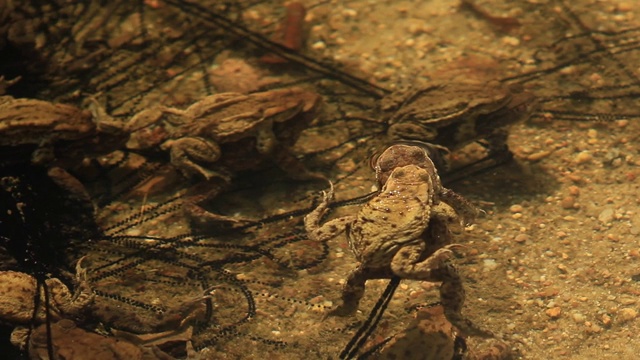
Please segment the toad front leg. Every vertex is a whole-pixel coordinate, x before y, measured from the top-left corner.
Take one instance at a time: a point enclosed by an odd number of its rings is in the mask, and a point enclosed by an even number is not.
[[[329,192],[323,192],[323,198],[320,204],[311,212],[304,219],[306,231],[308,235],[309,239],[316,241],[327,241],[332,239],[344,232],[350,224],[356,220],[356,216],[347,216],[331,220],[321,226],[320,222],[328,210],[328,206],[334,194],[333,184],[330,183],[331,186]],[[328,313],[327,316],[346,316],[354,313],[357,309],[358,304],[364,293],[366,280],[370,278],[370,273],[366,271],[362,266],[359,266],[350,273],[344,287],[342,295],[342,304]]]
[[[461,312],[465,297],[465,293],[461,278],[457,270],[449,261],[454,255],[453,251],[464,246],[457,244],[451,244],[439,249],[421,262],[419,259],[424,250],[424,243],[420,244],[404,246],[395,255],[391,263],[391,269],[394,274],[404,279],[418,280],[436,282],[441,280],[440,293],[441,301],[445,310],[445,317],[464,334],[469,336],[494,337],[493,333],[482,329],[463,316]]]
[[[309,239],[316,241],[327,241],[332,239],[339,235],[346,230],[348,225],[352,223],[356,220],[356,216],[347,216],[331,220],[321,226],[320,223],[322,219],[328,210],[328,206],[334,195],[334,188],[332,183],[330,183],[330,189],[327,193],[323,191],[323,199],[319,205],[304,218],[305,228],[308,235]]]
[[[93,301],[95,296],[88,279],[86,268],[83,268],[81,264],[85,256],[76,263],[75,288],[73,294],[58,278],[52,278],[45,281],[51,294],[52,303],[49,309],[61,317],[63,316],[79,317]],[[46,321],[46,315],[43,313],[42,322]]]
[[[199,163],[214,163],[220,158],[221,152],[219,145],[214,141],[199,137],[186,137],[173,140],[169,140],[162,144],[162,150],[170,149],[171,163],[175,166],[188,177],[194,175],[201,175],[207,180],[214,178],[220,178],[229,183],[231,178],[224,174],[204,167]]]
[[[273,121],[265,121],[258,127],[256,135],[256,149],[260,154],[268,157],[283,171],[292,179],[297,180],[326,180],[326,177],[321,174],[310,171],[287,147],[280,143],[276,135],[273,130]]]

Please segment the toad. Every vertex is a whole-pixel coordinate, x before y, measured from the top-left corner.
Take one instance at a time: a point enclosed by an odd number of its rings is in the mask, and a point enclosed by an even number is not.
[[[220,146],[224,144],[234,153],[246,154],[246,158],[233,161],[240,165],[255,162],[256,155],[246,151],[249,145],[257,151],[258,157],[265,156],[271,159],[293,179],[317,179],[322,177],[307,170],[290,151],[289,147],[295,143],[299,134],[314,117],[321,100],[317,94],[298,88],[286,88],[254,93],[247,95],[233,92],[221,93],[208,96],[194,103],[184,110],[165,106],[144,110],[133,117],[127,125],[131,135],[127,145],[130,150],[143,150],[157,148],[169,152],[172,164],[189,178],[196,176],[209,180],[213,178],[221,178],[226,181],[230,180],[226,173],[210,168],[212,164],[225,157]]]
[[[473,142],[478,141],[489,150],[489,156],[500,157],[511,157],[507,144],[508,128],[515,123],[526,120],[537,106],[537,101],[533,94],[515,85],[507,86],[495,80],[487,83],[465,82],[437,83],[396,92],[381,100],[381,109],[389,115],[387,135],[396,140],[416,140],[426,142],[450,152],[461,148]],[[447,170],[448,164],[440,169]]]
[[[444,317],[444,308],[440,305],[433,305],[419,308],[413,321],[408,325],[406,329],[388,339],[384,344],[377,349],[375,359],[384,359],[427,360],[452,360],[456,359],[477,360],[504,360],[512,358],[512,351],[506,343],[500,340],[489,340],[488,346],[474,346],[478,344],[467,343],[465,338],[459,335],[457,329]]]
[[[11,335],[12,342],[24,347],[29,330],[25,326],[33,322],[40,324],[47,320],[47,308],[44,302],[46,298],[50,299],[48,307],[49,319],[54,321],[65,318],[79,318],[93,301],[95,296],[89,285],[85,269],[81,267],[82,258],[76,264],[76,274],[75,278],[76,288],[73,293],[60,279],[52,278],[44,280],[49,296],[44,295],[45,287],[39,284],[34,277],[25,273],[13,271],[0,271],[0,320],[17,326]],[[35,299],[38,292],[40,300],[36,307]]]
[[[88,195],[82,184],[65,170],[81,163],[85,157],[109,153],[124,144],[125,134],[117,124],[106,119],[102,120],[94,119],[90,112],[72,105],[25,98],[17,99],[10,96],[0,96],[0,166],[28,163],[47,168],[49,177],[60,186],[79,198],[88,199]]]
[[[234,226],[241,226],[254,221],[236,216],[225,216],[205,210],[200,204],[215,197],[231,183],[232,176],[237,172],[256,168],[266,160],[271,160],[292,179],[301,180],[326,179],[322,175],[308,170],[290,150],[300,134],[313,119],[321,102],[321,97],[315,93],[296,87],[246,94],[227,92],[207,96],[183,109],[161,106],[148,108],[134,115],[124,126],[130,135],[125,148],[137,152],[165,151],[169,153],[171,165],[188,178],[206,180],[189,189],[183,202],[183,209],[195,225],[201,227],[222,223]],[[110,119],[108,115],[95,99],[91,99],[94,117]]]
[[[424,149],[411,145],[394,145],[385,151],[377,160],[376,165],[378,181],[384,181],[378,194],[362,206],[356,215],[340,217],[321,224],[321,220],[328,210],[328,205],[334,195],[333,186],[325,193],[319,206],[305,217],[305,228],[310,239],[317,241],[327,241],[346,231],[349,245],[359,265],[349,274],[342,292],[342,303],[328,315],[346,316],[354,313],[364,293],[366,281],[370,279],[384,279],[396,276],[405,279],[441,282],[440,294],[447,319],[465,334],[492,338],[492,333],[478,327],[461,314],[465,293],[460,275],[450,260],[463,245],[451,243],[451,225],[471,220],[473,206],[456,193],[442,186],[435,166]],[[384,164],[393,163],[392,159],[396,153],[408,155],[389,168]],[[407,152],[416,155],[410,157]]]

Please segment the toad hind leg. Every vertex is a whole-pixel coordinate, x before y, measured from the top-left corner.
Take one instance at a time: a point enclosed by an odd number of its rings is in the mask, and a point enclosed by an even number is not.
[[[391,264],[392,272],[404,279],[431,281],[441,281],[440,294],[446,317],[453,325],[466,335],[485,337],[494,337],[494,334],[477,326],[460,313],[465,299],[465,293],[461,278],[457,270],[448,260],[454,255],[452,250],[463,246],[458,244],[451,244],[439,249],[426,259],[418,261],[425,244],[417,244],[402,247],[394,257]]]
[[[329,312],[328,316],[348,316],[353,314],[356,312],[359,303],[364,294],[366,281],[370,278],[365,270],[360,266],[359,266],[349,274],[346,282],[343,288],[341,297],[342,303],[337,307]]]
[[[346,316],[351,315],[356,312],[360,301],[364,295],[366,281],[372,279],[390,279],[394,276],[387,267],[379,268],[371,268],[360,265],[350,273],[343,288],[341,298],[341,304],[330,312],[327,316]]]
[[[455,268],[452,264],[448,264],[437,272],[442,274],[442,283],[440,287],[440,297],[444,308],[445,316],[454,326],[466,336],[476,336],[486,338],[491,338],[496,336],[491,332],[481,328],[475,324],[470,320],[461,314],[462,307],[465,299],[465,293],[461,278]]]
[[[162,145],[162,149],[170,148],[171,163],[184,173],[189,177],[195,174],[202,175],[207,181],[215,177],[220,178],[230,183],[230,178],[222,173],[211,170],[199,165],[199,163],[214,163],[219,159],[221,152],[219,145],[212,141],[207,140],[203,138],[190,137],[173,140],[169,140]]]
[[[260,154],[267,155],[273,160],[275,164],[291,178],[295,180],[326,180],[326,177],[321,174],[310,171],[289,149],[279,142],[273,130],[271,121],[266,121],[257,132],[256,137],[256,149]]]

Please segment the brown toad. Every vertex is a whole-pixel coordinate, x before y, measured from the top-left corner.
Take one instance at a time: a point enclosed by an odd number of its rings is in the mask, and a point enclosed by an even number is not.
[[[80,164],[85,157],[108,153],[124,143],[126,136],[122,129],[106,119],[102,121],[93,118],[90,112],[71,105],[32,99],[16,99],[10,96],[0,96],[0,166],[29,163],[47,168],[49,177],[58,185],[80,198],[89,198],[81,182],[64,170]]]
[[[125,136],[124,130],[106,119],[94,119],[90,112],[72,105],[56,103],[34,99],[16,99],[10,96],[0,96],[0,147],[9,147],[13,148],[28,147],[31,151],[31,162],[35,164],[46,164],[50,166],[50,162],[57,159],[60,154],[66,159],[73,156],[81,158],[85,156],[86,152],[93,150],[99,139],[99,134],[112,134],[121,138]],[[70,154],[65,150],[70,148],[68,144],[81,140],[96,143],[79,153]],[[16,161],[16,159],[11,157],[1,158],[0,163]],[[55,151],[58,146],[64,147],[65,151]]]
[[[337,218],[320,225],[320,221],[328,209],[328,205],[333,196],[333,186],[319,206],[305,217],[305,225],[309,238],[318,241],[326,241],[346,231],[350,247],[360,265],[349,274],[342,293],[342,302],[330,315],[346,316],[355,312],[363,295],[366,281],[370,279],[382,279],[397,276],[404,279],[431,281],[441,281],[440,293],[447,318],[467,335],[493,336],[490,332],[480,329],[460,314],[465,297],[465,293],[460,276],[449,260],[462,245],[451,243],[450,225],[462,222],[455,209],[471,206],[460,196],[447,189],[443,188],[434,165],[426,155],[415,162],[396,166],[388,171],[378,171],[378,178],[389,172],[380,192],[367,203],[362,206],[357,215]],[[390,156],[388,148],[377,161],[378,165]],[[411,146],[407,150],[426,151],[419,147]],[[397,146],[408,145],[394,145],[389,149],[398,150]]]
[[[13,271],[1,271],[0,276],[0,320],[19,326],[12,332],[12,343],[23,345],[29,330],[20,326],[30,324],[33,320],[37,323],[44,323],[47,319],[47,308],[45,304],[45,287],[39,285],[34,277],[25,273]],[[58,320],[64,318],[73,318],[81,316],[92,302],[95,296],[89,285],[85,270],[81,266],[81,258],[76,267],[76,288],[73,294],[62,281],[56,278],[49,278],[44,281],[48,294],[49,303],[48,308],[50,320]],[[35,298],[38,292],[40,301],[36,310]]]
[[[33,99],[15,99],[10,96],[0,96],[0,146],[16,146],[30,144],[37,146],[32,157],[33,162],[41,164],[54,158],[52,147],[56,141],[75,140],[94,134],[96,126],[92,121],[91,114],[72,105],[56,104],[45,101]]]
[[[131,134],[127,148],[133,150],[144,150],[156,147],[169,152],[172,164],[188,176],[201,176],[208,180],[217,177],[228,181],[229,177],[225,173],[211,169],[209,165],[218,162],[222,154],[221,145],[229,145],[229,154],[225,154],[222,158],[240,153],[246,156],[242,159],[235,159],[236,166],[246,167],[247,163],[255,164],[255,159],[264,156],[271,159],[293,179],[316,179],[322,177],[307,170],[288,149],[296,142],[299,134],[313,118],[321,99],[317,94],[298,88],[287,88],[249,94],[230,92],[211,95],[196,102],[184,110],[167,107],[161,107],[145,110],[133,117],[127,125]],[[250,152],[251,148],[257,150],[257,155]],[[165,120],[166,113],[172,114]]]
[[[393,138],[399,140],[416,140],[438,145],[448,151],[453,151],[476,141],[483,140],[491,155],[501,155],[510,154],[506,142],[508,134],[507,128],[514,123],[526,120],[530,116],[537,104],[534,95],[517,86],[507,86],[496,81],[486,83],[462,82],[436,83],[402,92],[394,93],[380,101],[382,110],[390,113],[388,134]]]
[[[183,110],[163,106],[146,109],[136,114],[126,124],[124,129],[131,134],[125,148],[137,152],[163,150],[169,152],[171,164],[188,178],[200,177],[207,180],[190,188],[184,197],[183,208],[194,225],[201,227],[225,223],[234,226],[240,226],[254,221],[236,216],[224,216],[205,210],[200,204],[214,198],[230,184],[232,175],[239,171],[252,170],[262,165],[267,160],[271,160],[291,178],[301,180],[324,179],[324,177],[307,169],[290,150],[297,140],[299,135],[313,119],[322,100],[319,95],[301,88],[294,87],[247,94],[228,92],[207,96]],[[91,108],[96,118],[110,118],[96,100],[92,99],[93,103]]]
[[[382,359],[429,360],[451,360],[455,359],[478,360],[504,360],[513,358],[511,348],[504,342],[499,340],[490,340],[488,346],[481,347],[466,343],[466,339],[458,334],[456,328],[444,317],[444,308],[440,305],[421,307],[417,310],[416,317],[406,329],[387,340],[377,350],[373,358]]]
[[[111,360],[174,360],[176,359],[155,346],[147,346],[118,337],[110,337],[91,332],[78,327],[74,322],[68,319],[63,319],[50,325],[50,332],[54,355],[56,359],[63,359],[67,360],[80,359]],[[29,339],[28,350],[30,359],[39,360],[49,359],[48,338],[48,328],[44,324],[34,329]]]

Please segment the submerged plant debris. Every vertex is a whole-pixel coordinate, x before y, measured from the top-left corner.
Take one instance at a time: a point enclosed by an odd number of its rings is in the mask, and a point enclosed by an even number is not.
[[[428,359],[477,358],[506,347],[514,359],[626,359],[640,351],[635,335],[640,329],[640,218],[638,193],[640,114],[640,7],[631,1],[435,1],[234,0],[230,1],[44,1],[0,2],[0,232],[1,280],[18,271],[45,291],[33,292],[35,304],[48,304],[46,279],[57,278],[72,290],[78,287],[74,271],[80,259],[95,297],[82,314],[16,323],[10,316],[16,298],[9,287],[0,297],[1,347],[17,358],[158,358],[243,359],[264,358],[391,358],[403,343],[430,350],[405,352],[405,358]],[[458,269],[467,294],[462,312],[475,323],[500,336],[504,344],[458,334],[432,304],[440,300],[439,283],[398,279],[368,281],[356,314],[342,317],[326,316],[338,306],[344,281],[357,262],[344,235],[322,243],[308,239],[303,217],[318,206],[330,180],[336,189],[328,219],[356,214],[379,187],[369,159],[400,139],[436,142],[431,151],[444,184],[471,201],[484,212],[453,239],[465,247],[462,256],[451,259]],[[22,98],[66,104],[94,124],[67,123],[63,130],[50,118],[20,126],[20,114],[40,112]],[[241,113],[228,107],[249,95],[295,88],[322,98],[312,112],[304,101],[246,107]],[[206,121],[211,109],[238,126],[210,131]],[[186,158],[219,174],[208,178],[175,165]],[[30,328],[22,350],[10,343],[10,332],[19,325]],[[195,103],[207,109],[188,118],[164,113],[159,109],[186,109]],[[410,138],[396,123],[423,125]],[[221,156],[214,160],[203,155],[217,145]],[[145,126],[126,128],[135,117]],[[440,115],[453,107],[458,115]],[[282,169],[283,162],[300,168]],[[167,132],[187,135],[167,138]]]

